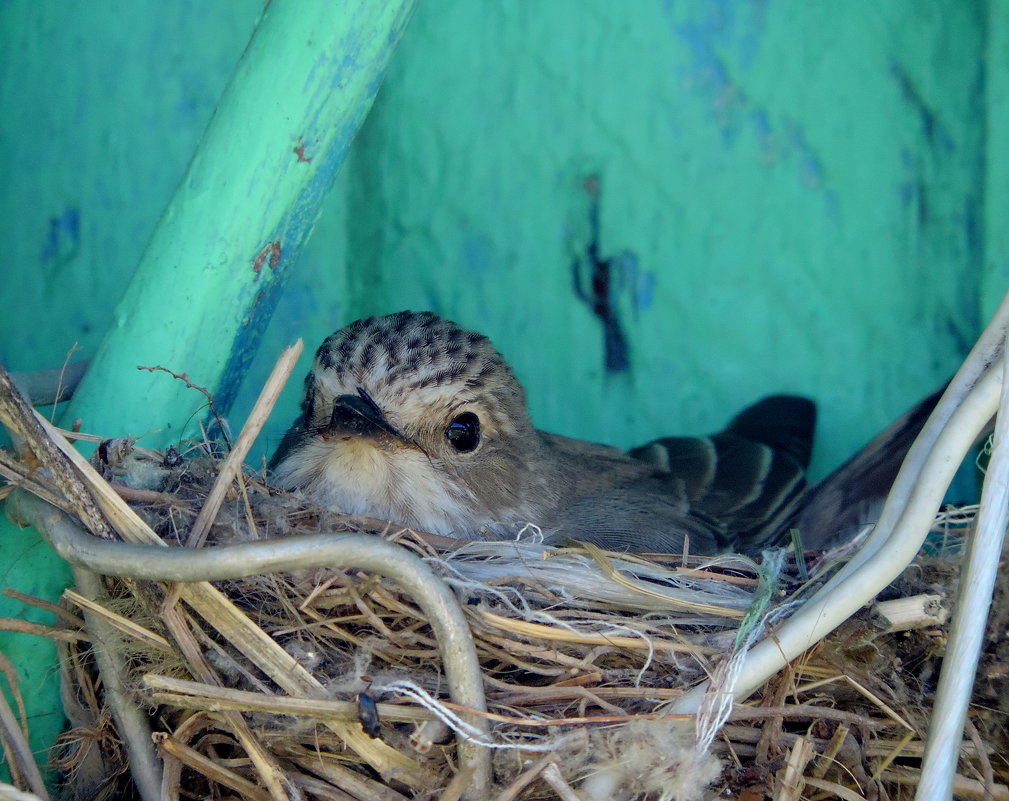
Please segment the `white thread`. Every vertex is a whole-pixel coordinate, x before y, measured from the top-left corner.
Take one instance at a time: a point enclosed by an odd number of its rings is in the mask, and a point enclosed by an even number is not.
[[[400,680],[388,684],[375,687],[378,691],[393,692],[408,696],[435,715],[459,736],[469,741],[490,749],[514,749],[535,752],[546,752],[556,750],[559,744],[551,740],[537,744],[498,742],[491,742],[476,728],[460,718],[457,714],[450,710],[420,687],[408,681]]]

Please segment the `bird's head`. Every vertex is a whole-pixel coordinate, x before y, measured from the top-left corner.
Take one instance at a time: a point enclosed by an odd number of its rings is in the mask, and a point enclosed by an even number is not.
[[[462,536],[490,524],[528,519],[527,490],[536,466],[538,442],[527,411],[524,390],[490,340],[431,313],[403,312],[360,320],[329,336],[318,350],[306,384],[301,416],[285,437],[272,460],[274,482],[283,487],[303,489],[321,503],[349,513],[369,515],[443,534]]]

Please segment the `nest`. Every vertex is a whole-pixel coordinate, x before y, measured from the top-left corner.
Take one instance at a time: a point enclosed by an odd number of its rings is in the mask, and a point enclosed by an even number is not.
[[[257,474],[201,445],[186,455],[145,451],[124,440],[104,443],[90,468],[79,463],[48,479],[6,462],[7,474],[93,527],[70,473],[84,475],[107,523],[125,539],[183,546],[199,541],[224,547],[340,531],[394,542],[450,588],[465,624],[456,631],[384,572],[327,566],[325,558],[282,572],[211,582],[170,582],[102,576],[91,588],[68,591],[56,625],[41,633],[59,640],[71,729],[61,739],[55,760],[69,798],[135,798],[132,777],[152,730],[165,798],[279,799],[580,799],[686,799],[911,798],[915,792],[957,571],[954,555],[971,510],[945,513],[934,532],[944,556],[921,557],[882,595],[740,704],[724,703],[734,684],[740,655],[837,567],[837,561],[822,554],[805,554],[813,580],[781,552],[757,562],[739,557],[697,558],[688,554],[633,556],[584,547],[546,548],[531,529],[514,542],[459,543],[377,521],[332,514],[291,493],[279,493]],[[957,796],[1009,798],[1009,737],[1006,732],[1009,604],[1005,585],[998,590],[960,757]],[[480,702],[460,703],[459,653],[473,648],[479,666]],[[712,681],[696,715],[678,712],[697,683]],[[133,490],[124,481],[158,488]]]
[[[669,715],[670,704],[705,677],[716,676],[734,651],[748,611],[785,607],[812,586],[800,583],[792,563],[780,565],[776,575],[744,559],[635,558],[592,550],[543,548],[533,536],[515,543],[475,543],[449,550],[439,538],[326,512],[293,494],[278,494],[256,476],[245,475],[241,490],[226,498],[208,533],[210,544],[231,544],[270,536],[361,531],[397,542],[423,558],[458,595],[478,654],[487,698],[486,733],[466,723],[475,713],[450,701],[440,645],[424,612],[397,584],[359,570],[321,567],[215,583],[217,593],[157,582],[106,578],[100,603],[70,592],[67,601],[115,628],[129,697],[149,713],[171,788],[168,797],[268,799],[270,779],[306,798],[403,799],[444,797],[459,769],[456,741],[469,737],[493,753],[493,799],[772,797],[785,786],[850,798],[911,797],[944,639],[943,609],[955,586],[956,572],[947,558],[921,558],[884,596],[763,687],[754,700],[734,708],[709,749],[698,753],[693,721]],[[104,701],[84,620],[65,617],[62,667],[74,689],[72,718],[89,722],[64,734],[57,763],[77,790],[105,787],[109,798],[131,796],[127,756]],[[962,753],[962,786],[977,793],[1009,778],[1008,752],[1004,723],[1007,656],[1001,638],[1009,613],[1003,591],[991,620],[992,637]],[[162,472],[160,492],[120,490],[166,543],[183,545],[218,475],[221,461],[202,455],[165,468],[163,455],[132,454],[129,470]],[[969,517],[960,513],[937,527],[950,548]]]

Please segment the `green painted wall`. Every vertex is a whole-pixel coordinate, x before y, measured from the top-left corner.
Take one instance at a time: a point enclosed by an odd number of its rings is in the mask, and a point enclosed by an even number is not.
[[[813,469],[824,473],[954,369],[1009,282],[1009,188],[1001,165],[1007,125],[1009,10],[1001,0],[803,2],[799,0],[697,0],[690,2],[579,0],[424,0],[409,24],[374,108],[298,262],[231,414],[237,428],[281,347],[301,335],[311,351],[329,332],[360,315],[428,307],[490,334],[527,384],[535,420],[544,428],[627,446],[656,435],[716,429],[740,406],[770,391],[807,392],[821,404],[821,436]],[[85,355],[93,353],[263,9],[261,0],[205,2],[4,0],[0,4],[0,102],[6,113],[0,129],[0,230],[6,259],[0,358],[12,370],[54,366],[76,341]],[[607,369],[603,326],[573,284],[572,263],[589,251],[594,203],[598,214],[598,249],[610,268],[613,313],[628,344],[625,369]],[[53,596],[67,577],[32,535],[5,528],[0,535],[7,584]],[[39,690],[51,653],[30,660],[28,640],[5,634],[0,649],[26,667],[39,744],[51,738],[55,697]],[[294,414],[301,381],[296,381],[254,458],[267,453]],[[142,330],[180,312],[153,299]],[[187,426],[188,411],[175,420],[150,420],[147,429]],[[111,396],[106,403],[124,410],[137,399]],[[589,176],[598,177],[597,203],[586,189]]]
[[[329,254],[307,264],[273,320],[271,347],[251,380],[260,382],[281,341],[299,331],[313,344],[348,319],[405,308],[433,308],[491,335],[527,383],[536,422],[555,431],[629,445],[658,434],[718,428],[735,409],[769,391],[807,392],[821,402],[822,427],[813,471],[824,473],[955,368],[977,331],[984,221],[984,6],[979,3],[914,4],[696,3],[486,3],[445,0],[420,7],[312,244]],[[606,371],[602,325],[572,288],[571,259],[588,248],[589,199],[582,185],[592,173],[600,175],[600,249],[613,262],[614,304],[630,346],[628,371]]]
[[[984,266],[981,285],[982,319],[987,320],[993,313],[1009,286],[1009,169],[1005,168],[1006,156],[1005,142],[1009,142],[1009,39],[1009,4],[999,0],[991,0],[987,12],[985,62],[988,67],[985,73],[985,103],[980,115],[985,128],[983,184],[984,200],[983,237]]]

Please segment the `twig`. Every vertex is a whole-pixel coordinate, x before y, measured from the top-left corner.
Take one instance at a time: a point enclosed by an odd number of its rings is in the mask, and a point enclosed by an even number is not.
[[[356,702],[302,698],[272,695],[246,690],[238,690],[201,682],[197,682],[156,674],[146,674],[143,680],[146,687],[155,691],[155,700],[195,710],[214,711],[221,709],[232,709],[245,712],[263,712],[280,715],[294,715],[320,719],[337,718],[343,720],[356,720],[358,715]],[[379,703],[378,710],[382,720],[407,721],[423,721],[433,719],[433,714],[425,709],[411,705]]]
[[[242,798],[251,801],[270,801],[271,795],[251,782],[163,732],[159,732],[154,736],[159,750],[220,784],[240,793]]]
[[[922,628],[943,626],[949,616],[949,611],[943,604],[943,597],[935,594],[923,593],[917,595],[874,603],[873,612],[882,616],[888,625],[883,633],[899,632]]]
[[[551,761],[543,770],[542,775],[544,779],[556,792],[561,801],[582,801],[570,786],[563,777],[556,763]]]
[[[49,797],[39,769],[28,743],[27,732],[19,726],[5,693],[0,692],[0,730],[5,752],[8,754],[9,765],[12,774],[24,777],[30,789],[44,801],[48,801]],[[16,694],[23,716],[24,709],[16,681],[16,672],[5,656],[1,655],[12,693]]]
[[[66,499],[70,501],[79,517],[92,532],[104,538],[111,539],[113,535],[112,531],[88,490],[72,468],[66,456],[47,432],[48,423],[31,408],[14,386],[7,371],[0,364],[0,420],[24,439],[27,447],[38,461],[50,471],[53,480]]]
[[[98,667],[105,690],[105,697],[116,721],[117,727],[129,753],[129,768],[142,801],[159,801],[162,773],[151,740],[151,727],[146,714],[128,695],[124,673],[129,662],[119,650],[119,635],[113,627],[99,616],[85,609],[84,615]],[[73,566],[75,583],[82,594],[98,600],[105,594],[101,579],[89,570],[79,566]]]
[[[79,362],[65,364],[63,368],[28,372],[10,372],[13,382],[32,406],[54,405],[69,399],[82,379],[90,363],[87,359]]]
[[[31,414],[41,430],[39,434],[45,447],[57,452],[60,459],[70,460],[63,468],[66,474],[58,477],[62,480],[78,483],[81,487],[81,491],[89,500],[95,511],[105,523],[108,530],[114,530],[123,539],[133,542],[143,542],[164,547],[164,541],[113,490],[111,486],[64,436],[33,408]],[[55,467],[49,469],[55,473]]]
[[[994,771],[988,756],[985,745],[974,723],[968,717],[965,722],[966,731],[975,747],[985,790],[985,801],[991,801],[994,797],[995,780]]]
[[[221,714],[223,721],[249,757],[261,782],[266,786],[271,801],[289,801],[289,796],[285,789],[281,770],[277,759],[265,749],[259,739],[252,731],[243,717],[237,712],[225,710]],[[219,677],[209,666],[178,606],[163,612],[163,621],[185,657],[188,666],[201,681],[210,684],[219,684]]]
[[[191,506],[191,502],[169,493],[131,487],[117,483],[112,483],[112,488],[120,497],[129,502],[145,504],[159,504],[168,506],[185,507]]]
[[[777,780],[777,790],[774,797],[776,801],[799,801],[802,795],[805,784],[803,774],[807,765],[814,755],[814,749],[812,743],[804,737],[800,737],[793,745],[785,765],[778,773]]]
[[[79,347],[78,342],[75,341],[65,356],[64,362],[60,369],[57,383],[57,387],[53,401],[53,406],[50,417],[50,422],[55,421],[56,409],[57,404],[63,399],[63,390],[64,382],[70,363],[70,359],[73,354]],[[68,398],[72,396],[73,389],[65,396]],[[83,377],[83,372],[77,380]],[[85,366],[89,363],[85,361]]]
[[[61,629],[21,619],[0,617],[0,631],[7,631],[33,635],[51,639],[55,641],[73,642],[88,641],[88,636],[79,632],[65,629]]]
[[[870,779],[872,781],[877,781],[879,777],[892,763],[897,757],[902,755],[910,742],[916,737],[915,731],[908,731],[904,735],[877,764]]]
[[[462,764],[439,795],[438,801],[459,801],[471,786],[473,778],[472,773],[472,768]],[[475,800],[478,798],[482,799],[484,796],[469,796]]]
[[[25,604],[51,613],[72,627],[79,628],[84,625],[83,620],[57,604],[21,592],[7,586],[2,593],[6,596]]]
[[[338,758],[326,758],[319,752],[309,753],[299,749],[288,757],[292,762],[316,775],[323,776],[356,798],[371,801],[408,801],[406,797],[385,784],[342,766]],[[290,749],[284,749],[290,753]]]
[[[812,778],[821,779],[824,777],[844,744],[850,732],[850,728],[845,724],[841,723],[836,728],[831,738],[817,763],[813,768],[810,775]]]
[[[231,443],[223,420],[216,408],[212,395],[206,388],[192,383],[187,373],[177,373],[165,367],[158,365],[150,366],[138,365],[136,369],[152,372],[162,371],[167,373],[176,379],[184,381],[187,387],[196,390],[205,396],[207,399],[210,410],[216,421],[223,437],[229,449],[231,448]]]
[[[550,753],[535,762],[495,797],[492,801],[513,801],[523,789],[536,780],[548,765],[558,758],[556,754]]]
[[[139,640],[151,647],[159,650],[173,652],[171,645],[164,637],[119,614],[114,613],[101,604],[68,588],[64,593],[64,597],[84,611],[99,617],[110,626],[122,632],[129,637]]]
[[[837,674],[826,678],[800,686],[795,689],[795,694],[806,692],[836,681],[844,681],[877,707],[891,719],[911,732],[915,731],[914,727],[902,717],[890,706],[869,689],[849,675],[845,674]]]
[[[867,801],[865,796],[839,784],[819,778],[806,776],[804,780],[807,786],[829,793],[828,798],[835,796],[842,801]]]
[[[952,795],[961,798],[979,801],[984,800],[986,789],[982,782],[957,774],[953,776],[952,787]],[[903,785],[916,786],[920,789],[933,790],[923,784],[922,773],[908,768],[892,767],[881,776],[882,781],[890,781]],[[1003,784],[996,784],[991,789],[994,801],[1009,801],[1009,787]]]
[[[51,504],[70,514],[74,514],[73,507],[69,500],[57,492],[54,483],[46,479],[45,474],[37,470],[37,466],[33,466],[18,460],[11,454],[4,449],[0,449],[0,476],[10,482],[7,486],[0,488],[0,499],[5,499],[16,487],[21,487]]]
[[[303,349],[303,342],[299,339],[293,346],[286,348],[276,363],[267,382],[264,386],[241,432],[235,445],[222,465],[216,480],[189,534],[187,542],[188,547],[199,547],[204,543],[210,527],[217,514],[226,493],[242,468],[245,458],[273,408]]]

